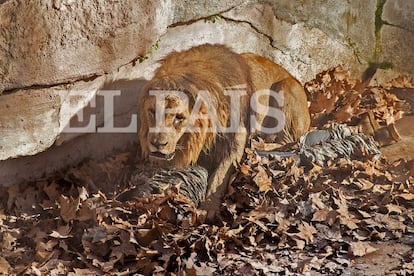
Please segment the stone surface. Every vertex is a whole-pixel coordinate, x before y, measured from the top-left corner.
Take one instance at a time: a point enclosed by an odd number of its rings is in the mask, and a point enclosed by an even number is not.
[[[20,91],[17,93],[1,96],[0,107],[0,160],[4,160],[13,157],[36,154],[50,147],[59,133],[59,125],[58,121],[59,111],[63,91],[53,90],[38,90],[34,91]]]
[[[24,90],[11,94],[1,96],[0,111],[0,160],[22,156],[32,155],[46,150],[54,144],[60,145],[78,136],[98,132],[113,132],[118,133],[127,132],[136,135],[137,123],[132,118],[136,116],[137,96],[140,89],[144,82],[140,80],[118,80],[105,84],[107,77],[100,77],[91,82],[79,82],[73,85],[36,90]],[[110,130],[105,130],[110,124],[104,114],[104,97],[96,93],[108,93],[119,89],[120,96],[113,96],[113,103],[108,110],[114,113],[113,126],[118,129]],[[88,130],[76,130],[75,127],[86,127],[93,119],[94,127]],[[131,124],[135,124],[131,131],[119,130],[129,126]],[[73,115],[80,112],[82,113],[83,119]],[[95,102],[91,108],[91,99]],[[105,102],[110,104],[108,97]]]
[[[120,90],[121,95],[114,97],[114,126],[119,128],[130,125],[132,118],[137,112],[137,94],[144,82],[140,80],[123,80],[111,81],[102,77],[88,86],[90,90],[84,90],[86,83],[79,83],[70,87],[70,89],[51,89],[31,91],[23,91],[10,95],[2,96],[5,100],[0,102],[0,155],[0,161],[11,157],[26,156],[0,162],[0,185],[9,185],[25,180],[30,180],[50,174],[60,169],[77,164],[85,159],[99,160],[115,152],[127,149],[136,150],[137,136],[136,132],[124,132],[117,130],[112,133],[98,131],[105,125],[102,96],[97,96],[95,100],[95,108],[90,109],[89,102],[96,94],[100,88],[103,93],[114,90]],[[64,129],[69,124],[73,127],[84,126],[89,123],[91,114],[96,114],[96,131],[92,133],[67,133]],[[71,115],[81,110],[83,114],[83,119],[76,118],[76,122],[70,122]],[[49,101],[45,101],[45,98],[36,96],[48,94],[50,92]],[[61,103],[72,101],[71,109]],[[74,93],[80,91],[85,93],[81,94]],[[38,97],[38,103],[33,101]],[[29,108],[22,109],[22,105]],[[104,81],[110,82],[105,85]],[[81,121],[80,125],[75,123]],[[32,104],[27,104],[28,100]]]
[[[70,118],[88,103],[87,100],[71,97],[72,91],[83,91],[83,98],[92,97],[103,83],[104,78],[99,78],[91,82],[79,82],[73,85],[66,85],[56,86],[52,88],[20,90],[14,93],[1,96],[0,107],[0,160],[22,156],[31,155],[41,152],[53,145],[60,134],[64,126],[69,122]],[[72,110],[63,107],[66,101],[75,101]]]
[[[393,67],[398,71],[402,73],[406,72],[414,74],[414,52],[413,48],[414,42],[414,33],[406,31],[400,28],[397,28],[392,26],[384,25],[381,30],[381,41],[380,39],[381,47],[381,51],[379,55],[380,61],[384,61],[392,63]]]
[[[122,1],[99,0],[85,1],[62,0],[46,1],[35,1],[13,0],[2,4],[0,8],[0,73],[3,77],[0,81],[0,91],[7,89],[18,88],[35,85],[50,85],[72,81],[90,76],[100,75],[106,72],[110,72],[140,56],[145,54],[150,45],[157,39],[159,34],[165,31],[170,19],[167,12],[171,7],[162,0],[156,1],[149,0],[136,2],[132,0]]]
[[[303,83],[314,78],[317,73],[340,64],[346,64],[356,74],[360,74],[364,65],[360,65],[354,53],[353,49],[336,40],[320,30],[316,28],[308,27],[303,23],[294,23],[293,25],[276,17],[270,4],[249,4],[246,6],[241,6],[223,14],[223,17],[238,22],[246,22],[259,32],[256,36],[263,34],[262,38],[263,42],[271,45],[272,47],[263,51],[255,51],[277,62],[287,69]],[[253,45],[248,45],[247,50],[252,48]]]
[[[394,25],[411,32],[414,33],[414,1],[398,0],[389,0],[385,2],[383,10],[382,18],[386,23]],[[413,34],[410,35],[413,36]]]
[[[207,1],[203,0],[177,0],[172,2],[174,6],[173,10],[172,23],[179,23],[191,21],[216,15],[233,8],[239,6],[248,1],[238,0],[227,1],[217,0],[211,0]]]
[[[332,38],[339,39],[342,43],[346,43],[350,45],[354,48],[356,54],[366,59],[372,57],[375,47],[375,13],[377,0],[355,1],[332,0],[326,1],[320,0],[298,1],[282,0],[280,1],[272,1],[273,11],[277,18],[292,23],[303,22],[306,26],[320,29]]]
[[[204,43],[216,43],[225,44],[239,53],[252,51],[271,59],[283,66],[303,83],[314,78],[317,73],[340,64],[353,65],[352,69],[358,75],[365,66],[358,63],[351,48],[329,37],[321,31],[315,28],[308,28],[302,23],[292,25],[274,18],[273,13],[267,14],[272,17],[263,17],[261,13],[256,13],[257,9],[263,6],[259,5],[253,7],[249,6],[226,13],[214,21],[201,20],[188,25],[183,25],[169,28],[168,32],[160,37],[159,49],[153,52],[150,58],[142,63],[134,66],[129,65],[121,68],[116,74],[115,78],[121,77],[150,79],[157,65],[157,61],[169,53],[172,49],[179,51]],[[266,28],[261,26],[261,22],[273,22]],[[271,42],[268,37],[274,37]],[[240,33],[244,35],[240,40]],[[191,40],[186,38],[191,36]]]

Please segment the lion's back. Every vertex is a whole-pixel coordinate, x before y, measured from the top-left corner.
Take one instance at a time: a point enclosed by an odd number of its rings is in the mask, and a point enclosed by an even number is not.
[[[154,78],[161,78],[178,79],[183,78],[202,89],[208,88],[203,86],[218,86],[222,89],[227,87],[239,85],[250,85],[250,73],[249,68],[244,59],[238,54],[223,45],[217,44],[204,44],[179,52],[173,52],[168,55],[161,61],[161,65],[155,74]]]

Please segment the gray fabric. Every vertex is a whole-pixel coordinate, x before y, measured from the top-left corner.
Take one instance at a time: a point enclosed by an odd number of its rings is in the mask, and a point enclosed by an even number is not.
[[[179,192],[183,195],[193,200],[193,202],[197,205],[203,200],[206,193],[208,180],[208,174],[207,170],[200,166],[195,166],[184,169],[178,170],[162,170],[153,176],[149,183],[157,185],[179,185]]]
[[[260,156],[269,155],[274,155],[283,157],[292,156],[303,164],[311,163],[315,163],[319,165],[326,165],[328,161],[332,161],[341,158],[345,158],[349,160],[355,159],[363,157],[378,158],[381,154],[379,149],[375,141],[372,137],[368,137],[363,134],[353,134],[347,126],[342,124],[334,124],[328,129],[311,131],[304,135],[300,138],[298,151],[294,152],[280,152],[276,151],[266,152],[262,151],[258,152]]]
[[[203,200],[206,193],[208,174],[207,170],[199,166],[195,166],[183,169],[165,169],[141,166],[129,172],[122,177],[123,186],[130,187],[116,197],[118,200],[123,201],[130,200],[136,197],[143,197],[162,192],[172,186],[179,187],[178,192],[190,199],[197,205]]]
[[[381,154],[377,145],[372,137],[368,137],[363,134],[352,134],[351,130],[346,125],[340,124],[333,124],[329,132],[330,137],[327,139],[322,141],[318,144],[314,145],[308,145],[306,142],[309,133],[303,136],[300,141],[299,151],[299,155],[302,162],[311,162],[320,165],[325,165],[330,160],[334,160],[340,158],[345,158],[349,160],[364,156],[372,156],[377,159]]]
[[[301,143],[306,145],[307,146],[311,146],[319,144],[331,138],[330,131],[328,130],[317,130],[309,132],[306,135],[301,138]],[[303,142],[302,140],[303,138]]]

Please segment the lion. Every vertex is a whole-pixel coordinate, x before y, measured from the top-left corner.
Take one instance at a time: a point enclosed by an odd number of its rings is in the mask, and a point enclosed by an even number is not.
[[[280,108],[284,121],[283,127],[280,132],[270,134],[275,143],[284,144],[295,141],[310,128],[310,118],[305,91],[300,83],[282,67],[267,59],[252,53],[237,54],[222,44],[205,44],[179,52],[172,52],[162,60],[152,79],[145,84],[139,95],[139,139],[142,159],[158,166],[168,168],[183,168],[194,165],[201,165],[209,171],[207,194],[201,207],[210,210],[217,211],[231,175],[242,158],[250,134],[257,131],[251,127],[253,121],[256,125],[274,123],[276,116],[268,117],[268,112]],[[262,93],[256,102],[261,109],[251,110],[252,98],[255,92],[259,91],[275,91],[282,94],[283,103],[272,98],[268,92]]]

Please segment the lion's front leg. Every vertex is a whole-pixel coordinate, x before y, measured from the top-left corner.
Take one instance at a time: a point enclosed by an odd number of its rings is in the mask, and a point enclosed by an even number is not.
[[[208,187],[205,200],[200,207],[203,209],[207,210],[207,219],[212,220],[219,210],[221,205],[222,199],[227,189],[229,182],[230,178],[235,171],[238,162],[242,159],[247,141],[248,134],[245,132],[239,132],[234,135],[235,143],[230,152],[227,156],[224,156],[221,162],[217,162],[215,170],[213,170],[208,180]]]

